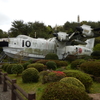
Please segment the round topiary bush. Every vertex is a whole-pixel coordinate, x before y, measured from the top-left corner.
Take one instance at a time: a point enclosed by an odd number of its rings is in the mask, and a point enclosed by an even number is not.
[[[37,69],[39,72],[44,70],[45,68],[46,70],[46,66],[43,65],[45,64],[37,63],[32,63],[34,64],[30,64],[26,67],[29,68],[33,68],[33,67]]]
[[[68,62],[66,61],[55,61],[57,65],[57,67],[59,67],[68,66]]]
[[[74,77],[80,80],[84,85],[87,92],[89,92],[93,83],[93,81],[91,77],[89,77],[91,76],[81,71],[77,70],[64,70],[66,71],[62,71],[66,74],[67,77]]]
[[[66,74],[64,72],[58,71],[53,71],[47,74],[49,75],[47,76],[48,82],[56,82],[60,80],[65,77],[66,77]]]
[[[41,63],[45,65],[46,65],[46,62],[50,61],[48,60],[42,59],[40,60],[39,60],[35,63]]]
[[[2,65],[2,68],[5,72],[6,70],[9,65],[9,63],[6,63]]]
[[[96,50],[98,51],[93,51],[91,54],[91,55],[93,59],[100,59],[100,51]]]
[[[45,59],[58,60],[58,58],[57,54],[51,53],[50,53],[46,55],[45,58]]]
[[[60,82],[52,82],[54,83],[50,83],[45,89],[40,99],[41,100],[91,100],[91,99],[87,94],[86,92],[80,89],[73,85]]]
[[[50,71],[42,71],[39,73],[40,79],[40,80],[42,83],[43,84],[48,83],[48,73],[49,75]]]
[[[23,73],[21,72],[25,69],[24,68],[21,64],[14,64],[16,65],[12,66],[11,71],[12,73],[17,75],[18,77],[18,74]]]
[[[100,77],[100,61],[89,61],[82,63],[80,66],[81,70],[82,70],[87,73],[95,76]]]
[[[58,71],[42,71],[40,74],[40,76],[42,83],[55,82],[56,82],[65,77],[66,77],[66,74],[64,72]]]
[[[79,69],[79,66],[86,61],[83,59],[78,59],[71,62],[71,68],[74,69]]]
[[[16,64],[9,64],[7,68],[6,67],[6,71],[8,74],[12,74],[12,71],[11,70],[13,66],[16,66]]]
[[[85,91],[85,87],[83,83],[79,80],[77,78],[71,77],[66,77],[64,78],[63,78],[59,81],[61,82],[68,83],[76,86],[82,90]]]
[[[53,61],[48,61],[46,64],[46,65],[48,69],[53,69],[54,71],[57,67],[56,63]]]
[[[26,63],[23,63],[24,70],[27,69],[27,66],[32,63],[28,62],[24,62]]]
[[[39,78],[39,73],[37,69],[35,68],[29,68],[25,70],[22,72],[22,81],[25,83],[33,82],[37,82]]]

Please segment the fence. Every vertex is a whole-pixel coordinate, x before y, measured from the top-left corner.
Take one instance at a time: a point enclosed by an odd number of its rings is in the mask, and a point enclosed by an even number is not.
[[[12,81],[7,75],[7,73],[3,73],[1,69],[0,70],[0,84],[3,84],[3,92],[6,92],[7,90],[8,85],[11,90],[11,100],[16,100],[18,98],[20,100],[26,100],[27,99],[28,100],[36,100],[36,94],[32,92],[33,93],[27,93],[16,84],[16,79],[12,79]],[[26,99],[25,99],[25,98],[26,98]]]

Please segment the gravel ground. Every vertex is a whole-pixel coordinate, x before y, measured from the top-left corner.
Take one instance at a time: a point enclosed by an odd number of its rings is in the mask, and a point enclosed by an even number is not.
[[[0,100],[11,100],[11,90],[8,88],[7,92],[3,92],[3,86],[4,85],[0,84]]]
[[[8,88],[10,87],[8,87],[6,92],[3,92],[3,86],[4,85],[0,84],[0,100],[11,100],[11,90]],[[20,100],[18,98],[15,100]]]

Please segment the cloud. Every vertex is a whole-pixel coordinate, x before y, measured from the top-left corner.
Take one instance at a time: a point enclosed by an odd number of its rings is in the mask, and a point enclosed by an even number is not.
[[[10,23],[11,19],[9,17],[2,13],[0,13],[0,25],[2,25]]]

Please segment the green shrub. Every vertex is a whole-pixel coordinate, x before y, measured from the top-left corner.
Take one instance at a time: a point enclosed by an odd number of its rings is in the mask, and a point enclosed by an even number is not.
[[[16,66],[16,64],[9,64],[7,68],[6,67],[6,71],[8,74],[12,74],[12,71],[11,70],[13,66]]]
[[[39,72],[44,70],[45,68],[46,70],[46,66],[42,65],[44,64],[38,63],[32,63],[34,64],[30,64],[26,67],[29,68],[33,68],[33,67],[37,69]]]
[[[48,82],[56,82],[65,77],[66,77],[66,74],[60,71],[53,71],[49,73],[48,74],[48,78],[47,76]]]
[[[87,92],[89,92],[93,83],[93,81],[91,77],[89,77],[91,76],[87,74],[78,70],[64,70],[66,71],[62,71],[66,74],[67,77],[74,77],[80,80],[84,85]]]
[[[22,80],[24,83],[37,82],[39,78],[39,73],[37,69],[35,68],[29,68],[25,70],[22,72]]]
[[[100,43],[98,43],[98,45],[97,43],[93,49],[95,51],[100,51]]]
[[[48,69],[53,69],[54,71],[57,67],[56,63],[53,61],[48,61],[46,64],[46,65]]]
[[[60,82],[52,82],[54,83],[50,83],[45,89],[40,99],[41,100],[91,100],[91,99],[87,94],[85,91],[83,91],[75,86],[73,85]]]
[[[87,73],[90,74],[91,74],[95,76],[100,77],[100,61],[88,61],[86,62],[85,62],[80,65],[81,70],[82,70]]]
[[[64,66],[60,68],[55,69],[57,70],[55,71],[63,71],[67,69],[65,65],[65,68]]]
[[[78,59],[76,60],[71,62],[71,68],[74,69],[78,69],[80,65],[81,64],[86,61],[83,59]]]
[[[50,53],[46,55],[45,58],[45,59],[58,60],[58,58],[57,54],[51,53]]]
[[[91,54],[92,58],[95,59],[100,59],[100,51],[93,51]]]
[[[41,63],[45,65],[46,65],[46,63],[50,60],[46,60],[42,59],[43,60],[39,60],[35,63]]]
[[[29,63],[33,63],[34,59],[29,59],[28,63],[29,61]]]
[[[40,73],[42,83],[54,82],[58,81],[63,78],[66,77],[66,74],[60,71],[42,71],[44,72]]]
[[[59,81],[62,82],[63,82],[71,84],[76,86],[82,90],[85,91],[85,87],[81,81],[76,78],[72,77],[66,77],[64,78],[63,78]]]
[[[21,72],[25,69],[24,68],[21,64],[14,64],[16,65],[12,66],[11,71],[13,74],[17,74],[18,77],[18,74],[23,73]]]
[[[68,66],[68,62],[66,61],[55,61],[57,65],[57,67]]]
[[[9,63],[6,63],[2,65],[2,68],[5,72],[6,70],[9,65]]]
[[[41,71],[39,75],[40,76],[40,80],[42,83],[43,84],[48,83],[48,73],[50,73],[50,71]]]
[[[27,66],[32,63],[28,62],[24,62],[26,63],[23,63],[24,70],[27,69]]]

